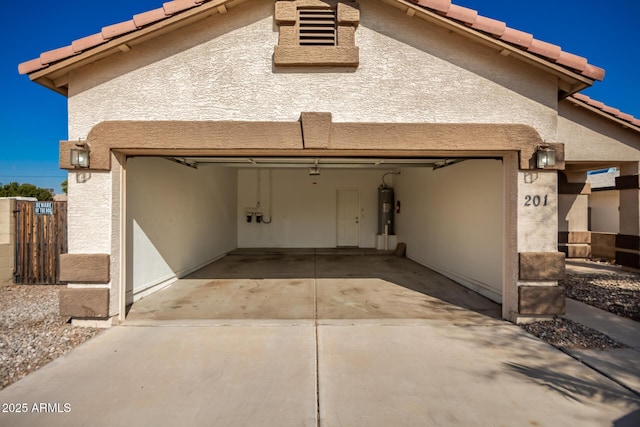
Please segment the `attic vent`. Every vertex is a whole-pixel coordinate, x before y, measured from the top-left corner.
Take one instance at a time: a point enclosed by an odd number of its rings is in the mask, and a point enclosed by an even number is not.
[[[299,9],[299,46],[336,46],[336,9]]]
[[[357,67],[359,63],[359,49],[355,44],[356,29],[360,20],[360,14],[357,3],[347,0],[283,0],[275,2],[275,21],[279,28],[278,44],[274,49],[273,61],[275,66],[302,67]]]

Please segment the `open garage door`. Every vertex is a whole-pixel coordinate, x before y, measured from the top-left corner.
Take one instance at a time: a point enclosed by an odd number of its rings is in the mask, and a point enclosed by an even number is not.
[[[144,157],[130,157],[127,161],[126,200],[127,222],[127,304],[199,269],[238,248],[332,248],[350,246],[373,250],[395,247],[396,242],[406,242],[409,258],[499,302],[501,297],[503,270],[503,181],[502,162],[495,159],[393,158],[354,158]],[[393,213],[392,235],[381,240],[380,213],[385,210]],[[394,188],[394,200],[383,208],[378,200],[380,186]],[[343,225],[348,216],[353,216],[354,225]]]

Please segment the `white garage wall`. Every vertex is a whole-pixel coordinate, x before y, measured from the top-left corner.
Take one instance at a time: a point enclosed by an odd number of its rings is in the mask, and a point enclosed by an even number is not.
[[[610,190],[608,191],[595,191],[590,194],[588,201],[591,212],[591,225],[590,230],[595,232],[614,233],[619,233],[619,218],[620,194],[619,190]]]
[[[236,173],[235,169],[201,167],[197,170],[159,158],[131,158],[127,164],[127,265],[128,301],[131,302],[131,291],[140,297],[140,292],[168,284],[236,248]]]
[[[273,186],[272,224],[247,223],[244,214],[245,207],[255,207],[257,199],[257,169],[238,169],[238,198],[237,211],[238,247],[336,247],[336,201],[338,188],[359,189],[360,209],[359,247],[375,247],[375,235],[377,231],[377,189],[386,170],[358,170],[322,169],[320,176],[310,176],[307,169],[272,169]],[[261,198],[262,212],[267,213],[269,204],[269,170],[261,169],[262,194]],[[392,181],[391,175],[384,179],[389,185]]]
[[[396,229],[398,240],[407,244],[407,256],[496,301],[500,301],[502,292],[503,248],[503,220],[502,165],[498,160],[469,160],[458,164],[434,171],[424,168],[405,168],[396,179],[396,199],[401,202],[401,213],[396,215]]]

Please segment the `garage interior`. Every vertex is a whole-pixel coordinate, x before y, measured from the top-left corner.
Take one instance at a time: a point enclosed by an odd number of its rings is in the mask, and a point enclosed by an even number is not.
[[[158,320],[221,318],[311,318],[424,317],[443,309],[463,308],[499,318],[503,281],[503,166],[500,158],[353,158],[131,157],[127,159],[126,200],[127,305],[131,305],[127,321],[152,317]],[[406,244],[406,259],[392,255],[398,241]],[[393,200],[386,197],[393,188]]]

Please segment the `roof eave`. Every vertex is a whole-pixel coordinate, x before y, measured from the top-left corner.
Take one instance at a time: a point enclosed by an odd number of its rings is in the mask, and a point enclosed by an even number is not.
[[[53,80],[46,77],[42,77],[36,78],[29,75],[30,79],[35,82],[62,95],[66,97],[68,96],[68,83],[57,87]]]
[[[97,61],[110,55],[128,51],[135,45],[212,15],[225,13],[227,5],[241,3],[246,0],[218,0],[209,2],[169,17],[132,32],[117,37],[83,52],[51,64],[44,68],[28,74],[30,79],[48,88],[67,96],[67,88],[66,75],[73,70]],[[505,42],[405,0],[381,0],[401,10],[411,16],[416,16],[462,36],[494,49],[503,56],[512,56],[529,64],[550,73],[558,78],[559,100],[593,85],[595,80]]]
[[[533,54],[462,24],[412,3],[404,0],[381,0],[402,10],[409,16],[415,16],[437,25],[496,50],[503,56],[513,56],[529,64],[547,71],[559,78],[559,98],[563,98],[593,85],[595,80]]]
[[[623,120],[617,117],[591,105],[585,102],[574,97],[571,97],[566,100],[579,108],[583,108],[598,115],[599,116],[611,121],[620,125],[624,128],[640,133],[640,127],[628,121]]]
[[[138,30],[118,37],[80,53],[49,65],[45,68],[27,74],[31,80],[66,96],[68,92],[68,84],[66,77],[70,71],[95,62],[111,55],[129,51],[134,46],[148,40],[216,14],[223,14],[227,12],[227,7],[231,2],[234,6],[247,0],[220,0],[207,3],[166,18]]]

